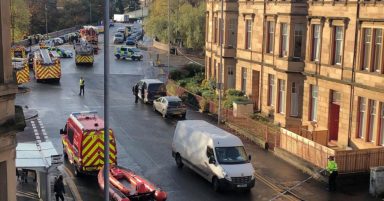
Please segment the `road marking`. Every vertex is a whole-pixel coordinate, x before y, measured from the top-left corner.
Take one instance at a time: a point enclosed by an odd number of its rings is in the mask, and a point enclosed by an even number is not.
[[[281,193],[285,191],[285,190],[272,183],[273,182],[269,180],[261,175],[257,173],[254,174],[257,179],[269,187],[273,190],[278,193]],[[295,195],[290,195],[284,194],[281,196],[291,201],[299,201],[304,200],[299,198]]]

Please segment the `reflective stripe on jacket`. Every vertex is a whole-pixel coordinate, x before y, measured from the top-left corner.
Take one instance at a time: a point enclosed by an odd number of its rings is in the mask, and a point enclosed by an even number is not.
[[[85,79],[80,79],[80,86],[84,86],[85,81],[83,80]]]

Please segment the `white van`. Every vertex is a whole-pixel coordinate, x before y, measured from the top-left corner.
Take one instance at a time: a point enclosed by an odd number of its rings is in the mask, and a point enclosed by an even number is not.
[[[178,168],[182,168],[184,164],[212,183],[213,188],[215,191],[219,191],[223,189],[242,189],[249,191],[255,184],[254,169],[250,161],[251,157],[246,154],[242,141],[238,137],[219,128],[202,120],[186,120],[182,121],[179,120],[174,134],[172,146],[172,155],[175,159]]]

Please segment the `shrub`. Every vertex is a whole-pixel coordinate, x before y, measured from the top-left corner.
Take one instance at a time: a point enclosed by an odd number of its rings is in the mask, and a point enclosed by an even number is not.
[[[202,91],[202,97],[207,100],[214,100],[216,97],[216,95],[214,91],[212,90],[206,89]]]
[[[193,77],[199,73],[201,73],[203,71],[201,66],[198,65],[193,63],[189,63],[191,64],[187,64],[181,69],[184,70],[186,73],[186,77]]]
[[[170,79],[178,81],[179,80],[181,80],[185,78],[188,72],[181,70],[178,69],[176,70],[171,71],[169,76],[170,78]]]
[[[244,93],[242,91],[234,89],[229,89],[226,91],[226,95],[229,96],[244,96]]]

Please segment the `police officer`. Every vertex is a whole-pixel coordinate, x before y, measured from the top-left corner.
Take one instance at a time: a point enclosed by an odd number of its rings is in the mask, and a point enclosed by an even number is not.
[[[80,90],[79,94],[81,97],[81,93],[82,93],[84,97],[84,90],[85,82],[82,76],[80,79],[79,85],[80,83]]]
[[[135,96],[135,103],[138,103],[138,97],[139,89],[137,83],[133,88],[133,92]]]
[[[328,171],[329,175],[329,179],[328,186],[329,184],[328,190],[331,191],[336,191],[336,180],[338,173],[338,169],[337,164],[334,159],[334,156],[329,156],[328,164],[327,165],[326,170]]]

